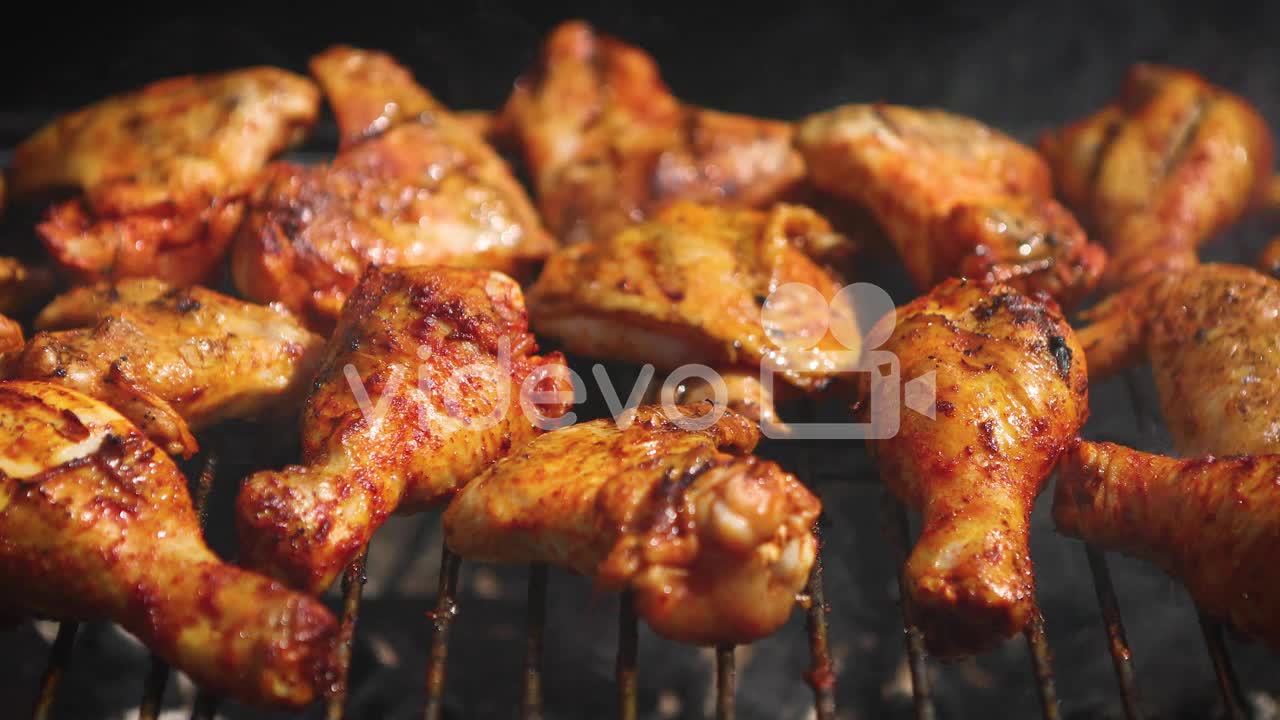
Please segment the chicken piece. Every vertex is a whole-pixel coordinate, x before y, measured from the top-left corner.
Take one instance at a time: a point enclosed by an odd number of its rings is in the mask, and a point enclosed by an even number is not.
[[[1082,442],[1067,453],[1058,474],[1053,510],[1058,531],[1101,548],[1121,552],[1153,563],[1185,583],[1198,606],[1208,615],[1225,622],[1245,637],[1256,638],[1280,652],[1280,588],[1275,575],[1276,559],[1280,554],[1280,455],[1268,455],[1177,459],[1144,453],[1114,444]]]
[[[681,202],[659,212],[653,220],[622,229],[609,239],[565,247],[550,258],[529,296],[532,323],[538,334],[556,338],[570,353],[651,364],[664,371],[700,363],[739,377],[729,389],[744,388],[749,392],[731,398],[738,409],[756,405],[753,417],[772,421],[776,417],[769,401],[742,374],[759,376],[764,365],[784,381],[775,390],[820,391],[849,366],[860,350],[860,335],[850,332],[837,339],[826,328],[838,322],[855,329],[854,309],[837,283],[799,249],[813,238],[831,234],[830,226],[817,214],[798,206],[777,205],[769,212],[718,208]],[[766,301],[780,299],[777,289],[792,282],[814,290],[813,302],[798,302],[784,311],[789,328],[766,323]],[[790,340],[777,336],[790,331]]]
[[[7,379],[11,372],[10,365],[15,355],[22,349],[24,342],[22,328],[18,323],[7,317],[0,315],[0,380]]]
[[[329,332],[366,265],[449,265],[492,269],[524,277],[556,247],[519,183],[495,151],[412,80],[408,72],[385,54],[337,45],[313,59],[312,68],[328,94],[339,121],[343,147],[331,165],[304,167],[286,163],[273,164],[260,178],[243,225],[233,246],[232,269],[236,286],[250,298],[263,302],[279,301],[319,331]]]
[[[1210,84],[1194,73],[1155,65],[1136,65],[1130,70],[1118,98],[1096,114],[1058,130],[1046,133],[1039,144],[1049,161],[1065,202],[1076,210],[1094,235],[1106,245],[1112,257],[1102,284],[1114,290],[1147,275],[1183,270],[1197,263],[1196,249],[1238,218],[1264,195],[1273,169],[1273,136],[1260,115],[1244,100]]]
[[[762,207],[784,197],[803,176],[803,162],[791,146],[792,127],[786,123],[711,111],[680,104],[661,79],[654,59],[641,50],[596,32],[584,22],[564,22],[550,33],[536,65],[517,82],[500,118],[516,137],[526,160],[542,213],[550,229],[566,244],[608,238],[627,225],[645,219],[673,201],[686,200],[737,207]]]
[[[13,363],[14,377],[60,383],[109,403],[167,451],[189,457],[198,449],[193,432],[229,419],[280,418],[295,417],[322,352],[324,340],[301,327],[294,318],[279,308],[256,306],[201,287],[175,288],[153,278],[140,278],[74,289],[54,300],[36,319],[37,332]]]
[[[308,79],[275,68],[259,67],[213,75],[180,77],[157,82],[131,93],[115,96],[65,116],[44,127],[15,150],[9,175],[15,197],[29,198],[63,188],[82,191],[84,196],[55,205],[38,228],[42,241],[61,269],[78,281],[87,282],[137,276],[155,276],[177,284],[195,284],[213,279],[243,213],[242,198],[252,178],[272,156],[303,137],[318,113],[318,91]]]
[[[316,698],[329,683],[331,647],[338,625],[324,605],[266,578],[225,563],[206,547],[184,478],[171,459],[111,407],[67,387],[41,382],[0,382],[0,388],[0,492],[0,612],[77,620],[114,620],[205,689],[253,704],[301,708]]]
[[[56,282],[52,270],[46,267],[31,266],[15,258],[0,256],[0,313],[17,314],[38,303],[53,291]]]
[[[1259,270],[1273,278],[1280,279],[1280,235],[1272,239],[1259,255],[1257,262],[1257,266]]]
[[[1078,332],[1087,356],[1091,379],[1099,379],[1146,360],[1150,360],[1165,419],[1180,455],[1280,454],[1280,282],[1246,267],[1210,263],[1181,273],[1151,277],[1090,309],[1081,318],[1091,323]]]
[[[371,265],[352,294],[332,338],[302,415],[303,465],[254,474],[244,483],[238,500],[237,517],[243,558],[250,567],[262,569],[298,588],[317,593],[326,589],[393,511],[415,512],[444,502],[493,461],[524,444],[567,408],[559,399],[540,404],[533,392],[564,391],[568,373],[559,354],[537,357],[518,284],[497,272],[444,268],[382,268]]]
[[[1049,167],[1035,151],[972,119],[942,111],[881,104],[848,105],[807,118],[798,127],[796,139],[815,187],[866,207],[890,237],[916,286],[924,291],[950,276],[1011,284],[1021,292],[1046,291],[1064,305],[1075,305],[1094,287],[1105,264],[1105,252],[1088,240],[1073,216],[1053,199]]]
[[[599,588],[633,591],[638,612],[661,636],[697,644],[747,643],[773,633],[788,619],[814,560],[817,543],[811,528],[820,511],[820,503],[798,480],[773,463],[748,455],[759,437],[750,421],[727,410],[718,420],[710,402],[694,406],[641,406],[627,417],[625,427],[612,419],[594,420],[549,433],[530,442],[522,451],[497,462],[462,490],[443,516],[447,544],[463,557],[488,562],[555,564],[594,578]]]
[[[936,385],[933,416],[898,410],[898,405],[873,402],[884,393],[899,394],[898,379],[872,375],[870,414],[873,426],[900,428],[891,438],[869,441],[869,449],[889,489],[905,503],[923,514],[923,529],[904,569],[907,592],[931,653],[947,659],[986,651],[1024,628],[1035,612],[1035,586],[1028,542],[1031,508],[1059,456],[1088,417],[1087,376],[1083,352],[1053,301],[1027,298],[1004,284],[990,287],[952,278],[896,312],[897,325],[883,348],[900,358],[902,379],[932,374]]]

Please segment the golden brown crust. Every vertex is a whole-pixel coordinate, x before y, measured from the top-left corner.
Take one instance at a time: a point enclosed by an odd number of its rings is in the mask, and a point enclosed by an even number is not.
[[[595,578],[598,587],[635,592],[637,612],[661,635],[699,644],[746,643],[772,633],[788,618],[812,564],[817,544],[810,529],[820,510],[820,502],[795,479],[772,463],[746,455],[759,439],[754,424],[730,411],[716,419],[710,402],[697,406],[640,406],[620,422],[606,418],[551,432],[530,442],[522,451],[499,461],[465,488],[444,514],[446,542],[464,557],[484,561],[553,563]],[[695,418],[707,427],[687,428],[681,422]]]
[[[521,401],[523,385],[546,390],[563,387],[563,359],[557,354],[538,358],[518,284],[497,272],[442,268],[382,268],[371,265],[347,302],[308,398],[302,419],[303,465],[258,473],[244,482],[237,504],[237,519],[244,562],[315,594],[325,590],[392,512],[422,510],[447,500],[494,460],[517,448],[541,431]],[[554,403],[543,414],[557,418],[565,408]]]
[[[1117,100],[1091,116],[1045,135],[1039,145],[1051,164],[1062,198],[1077,212],[1112,255],[1103,285],[1115,289],[1149,275],[1183,270],[1197,263],[1197,248],[1234,222],[1266,193],[1273,170],[1273,138],[1264,120],[1246,101],[1210,84],[1194,73],[1169,67],[1140,64],[1130,69]]]
[[[1255,638],[1280,651],[1280,588],[1275,575],[1276,559],[1280,554],[1280,455],[1177,459],[1149,454],[1108,443],[1083,442],[1067,453],[1059,471],[1053,509],[1058,531],[1104,549],[1118,551],[1152,562],[1185,583],[1199,608],[1234,627],[1242,635]]]
[[[222,562],[203,543],[199,522],[188,495],[186,481],[171,459],[114,410],[71,389],[40,382],[0,382],[0,460],[0,613],[30,613],[59,619],[115,621],[204,688],[249,704],[301,708],[317,697],[330,682],[329,658],[338,623],[322,604],[260,576]]]
[[[1035,608],[1034,579],[1028,545],[1031,508],[1060,454],[1088,417],[1087,378],[1083,352],[1054,302],[1025,297],[1007,286],[949,280],[896,312],[897,325],[883,348],[901,359],[901,378],[916,378],[933,372],[936,389],[933,417],[872,402],[870,419],[882,428],[900,419],[900,428],[891,438],[871,441],[868,446],[886,484],[901,500],[924,515],[924,527],[904,570],[908,592],[931,653],[948,658],[988,650],[1025,627]],[[890,380],[877,377],[880,392],[901,392]]]
[[[785,196],[803,176],[803,163],[791,146],[791,126],[786,123],[715,112],[680,104],[661,80],[655,61],[640,49],[596,32],[584,22],[565,22],[549,34],[536,65],[518,81],[500,120],[517,138],[534,184],[540,209],[550,229],[567,243],[602,239],[680,199],[736,207],[763,207]]]
[[[112,97],[62,117],[37,132],[16,149],[9,175],[15,197],[33,198],[64,188],[84,192],[83,197],[57,205],[37,230],[56,261],[77,280],[100,280],[138,275],[159,276],[180,284],[211,279],[243,210],[236,199],[247,191],[249,181],[270,157],[297,140],[314,121],[318,110],[318,91],[309,80],[276,68],[260,67],[213,75],[180,77],[157,82],[131,93]]]
[[[1077,304],[1095,286],[1106,260],[1102,249],[1090,243],[1072,215],[1052,199],[1049,169],[1035,151],[974,120],[938,110],[879,104],[846,105],[805,119],[797,131],[797,145],[805,157],[811,181],[820,189],[867,207],[888,234],[918,288],[926,290],[949,276],[1007,283],[1024,292],[1046,291],[1066,306]]]
[[[1146,360],[1150,360],[1165,419],[1180,455],[1262,453],[1280,453],[1280,297],[1280,282],[1241,265],[1207,264],[1176,274],[1153,276],[1093,307],[1082,318],[1090,323],[1078,332],[1088,358],[1091,378],[1100,379]]]
[[[493,269],[525,278],[555,247],[523,190],[496,152],[413,81],[409,73],[385,54],[339,46],[313,59],[313,68],[330,97],[341,126],[344,145],[331,165],[305,167],[279,162],[261,174],[232,252],[232,275],[240,291],[261,302],[281,302],[319,331],[330,331],[345,300],[367,265],[444,265]]]
[[[295,319],[279,308],[255,306],[200,287],[179,288],[151,278],[138,278],[117,283],[77,288],[56,298],[36,319],[37,333],[12,363],[14,377],[59,383],[111,404],[169,452],[190,457],[198,447],[192,433],[227,419],[294,418],[319,358],[324,340],[302,328]]]
[[[734,210],[681,202],[662,210],[650,221],[625,228],[607,239],[563,248],[550,258],[529,295],[533,326],[542,334],[558,339],[569,351],[587,356],[651,363],[664,371],[695,362],[723,370],[744,370],[758,375],[762,364],[769,363],[786,383],[805,391],[819,390],[846,368],[844,358],[859,351],[860,338],[846,335],[842,343],[826,331],[831,302],[842,288],[801,250],[811,239],[833,234],[829,225],[819,215],[799,206],[776,205],[771,211]],[[764,303],[779,286],[795,282],[813,289],[820,298],[788,312],[788,320],[797,330],[809,324],[823,333],[804,354],[817,364],[789,362],[791,348],[771,339],[764,324]],[[853,308],[837,302],[847,313],[852,319]]]

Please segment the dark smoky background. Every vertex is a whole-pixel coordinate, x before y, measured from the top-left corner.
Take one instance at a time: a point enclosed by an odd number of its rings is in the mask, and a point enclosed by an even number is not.
[[[1280,3],[1190,6],[1125,0],[1096,3],[775,3],[764,6],[605,2],[566,4],[486,1],[471,3],[388,3],[236,7],[174,6],[166,17],[115,5],[76,9],[45,2],[7,10],[0,34],[0,148],[8,149],[56,114],[157,78],[265,63],[305,72],[307,58],[335,41],[389,50],[446,104],[459,109],[498,108],[547,31],[561,20],[580,17],[653,53],[675,94],[687,101],[719,109],[792,119],[842,103],[878,100],[940,107],[971,115],[1031,142],[1044,129],[1090,113],[1114,94],[1128,65],[1143,60],[1189,67],[1254,102],[1271,123],[1280,123]],[[889,546],[882,531],[881,490],[861,448],[853,443],[771,443],[761,449],[810,481],[824,498],[826,578],[841,719],[913,716]],[[417,718],[440,545],[437,515],[393,519],[374,541],[352,672],[351,718]],[[1149,718],[1206,718],[1222,714],[1211,668],[1193,609],[1181,586],[1143,564],[1112,556],[1111,565]],[[516,718],[523,644],[526,570],[463,564],[461,606],[450,648],[448,713],[454,718]],[[1064,717],[1121,717],[1114,675],[1082,545],[1055,535],[1043,500],[1034,516],[1033,551]],[[617,597],[593,592],[588,580],[551,571],[544,667],[548,719],[612,717]],[[85,629],[57,704],[62,718],[133,717],[141,694],[147,653],[109,624]],[[1039,703],[1024,644],[1020,639],[987,656],[956,664],[931,666],[942,718],[1038,717]],[[738,651],[740,719],[808,719],[812,697],[801,676],[809,661],[800,613],[777,635]],[[715,686],[712,653],[663,641],[642,628],[640,652],[641,717],[698,718],[709,716]],[[1139,372],[1091,388],[1093,416],[1084,434],[1161,452],[1170,449],[1148,374]],[[236,484],[263,457],[286,458],[277,433],[234,427],[213,440],[223,457],[210,515],[212,542],[225,554],[233,551],[230,510]],[[42,622],[0,632],[0,716],[22,716],[32,702],[54,628]],[[1231,643],[1232,654],[1256,717],[1278,717],[1280,660],[1256,645]],[[1214,259],[1248,262],[1277,226],[1256,218],[1205,252]],[[178,677],[168,685],[166,717],[186,717],[194,689]],[[896,267],[871,266],[866,273],[904,302],[912,295]],[[10,216],[0,237],[8,249],[30,241],[30,226],[19,212]],[[327,117],[304,149],[309,157],[333,151],[337,134]],[[577,362],[593,400],[579,415],[604,414],[588,362]],[[626,395],[635,369],[611,366],[615,386]],[[226,718],[275,717],[227,704]]]

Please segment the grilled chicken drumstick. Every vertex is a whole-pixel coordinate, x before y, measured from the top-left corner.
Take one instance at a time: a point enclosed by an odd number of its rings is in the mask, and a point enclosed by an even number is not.
[[[1280,282],[1246,267],[1210,263],[1179,273],[1153,276],[1103,301],[1082,316],[1091,323],[1077,333],[1087,356],[1090,378],[1098,379],[1149,359],[1165,417],[1178,452],[1184,456],[1280,453],[1280,295]]]
[[[685,106],[673,97],[660,76],[654,59],[639,49],[595,32],[588,24],[574,21],[561,24],[548,36],[536,65],[519,80],[499,119],[514,134],[525,158],[542,214],[551,230],[567,243],[607,238],[630,223],[643,220],[673,201],[684,200],[738,207],[764,207],[787,195],[804,176],[803,162],[791,146],[790,124]]]
[[[787,620],[805,583],[817,549],[811,528],[820,511],[820,503],[798,480],[773,463],[748,455],[759,437],[751,422],[729,411],[708,427],[684,430],[680,425],[691,418],[710,423],[711,402],[693,406],[670,406],[671,418],[661,406],[636,407],[623,428],[613,419],[595,420],[545,434],[491,467],[462,490],[443,515],[447,544],[463,557],[488,562],[551,563],[592,577],[601,588],[634,591],[637,611],[659,634],[678,640],[703,644],[746,643],[772,633]]]
[[[903,379],[934,373],[936,385],[935,418],[903,411],[897,434],[868,444],[888,488],[908,505],[923,513],[923,529],[904,569],[908,594],[931,653],[945,658],[983,652],[1024,628],[1035,610],[1034,581],[1028,543],[1031,508],[1059,456],[1087,417],[1087,376],[1082,352],[1069,327],[1052,301],[1027,298],[1007,286],[950,280],[896,312],[897,326],[883,348],[899,356]],[[872,422],[883,425],[897,420],[896,409],[872,403]],[[891,381],[873,374],[880,384]]]
[[[414,82],[409,72],[382,53],[337,45],[312,59],[311,66],[333,106],[342,136],[340,151],[332,164],[306,167],[288,163],[275,163],[261,176],[232,251],[233,275],[238,288],[250,298],[263,302],[280,301],[318,330],[329,331],[366,265],[451,265],[492,269],[523,276],[556,247],[523,190],[499,155],[474,131]]]
[[[1068,452],[1059,470],[1053,510],[1058,531],[1097,546],[1148,560],[1185,583],[1198,606],[1211,616],[1227,622],[1244,636],[1257,638],[1280,651],[1280,589],[1275,570],[1280,551],[1280,454],[1178,459],[1149,454],[1112,444],[1083,442]]]
[[[254,176],[273,155],[300,139],[316,118],[320,94],[310,80],[279,69],[260,67],[214,75],[181,77],[156,82],[134,92],[110,98],[63,117],[46,126],[16,149],[9,172],[14,197],[31,198],[61,189],[81,190],[85,196],[55,205],[38,228],[42,241],[62,270],[81,282],[154,275],[179,285],[209,281],[215,274],[243,214],[242,198]]]
[[[1146,64],[1131,68],[1118,98],[1098,113],[1044,136],[1040,144],[1053,169],[1060,193],[1112,255],[1103,284],[1115,289],[1147,275],[1179,271],[1197,263],[1197,248],[1240,217],[1245,210],[1264,196],[1273,170],[1273,139],[1267,124],[1246,101],[1206,82],[1193,72]]]
[[[192,433],[230,418],[295,417],[323,349],[323,339],[302,328],[292,316],[278,308],[253,305],[201,287],[175,288],[155,279],[141,278],[75,289],[55,299],[36,319],[37,333],[13,361],[10,371],[15,378],[49,381],[74,388],[113,406],[168,452],[190,457],[198,448]]]
[[[521,291],[515,281],[497,272],[446,268],[381,268],[371,265],[349,298],[304,408],[302,421],[303,465],[258,473],[247,479],[238,498],[237,515],[243,561],[304,590],[319,594],[329,585],[393,511],[417,511],[445,501],[494,460],[521,446],[541,430],[526,390],[564,390],[563,359],[559,356],[535,357],[536,343],[529,333]],[[541,410],[546,417],[559,417],[564,407]]]
[[[127,420],[106,405],[69,388],[47,383],[12,381],[0,387],[0,499],[0,612],[79,620],[111,619],[138,637],[158,655],[190,676],[202,687],[247,703],[301,708],[328,686],[328,664],[337,624],[324,605],[268,579],[222,562],[204,543],[183,475],[169,458]]]
[[[842,343],[826,332],[832,307],[846,311],[845,323],[854,328],[853,308],[844,304],[838,283],[799,249],[832,233],[825,219],[800,206],[777,205],[770,211],[732,210],[681,202],[662,210],[650,221],[625,228],[609,238],[563,248],[550,258],[529,295],[531,321],[539,334],[557,339],[570,353],[651,364],[667,372],[695,362],[716,368],[725,380],[732,404],[757,419],[776,421],[771,397],[765,397],[759,380],[762,365],[769,365],[780,379],[777,389],[810,392],[824,388],[845,366],[845,358],[858,353],[860,337],[849,333]],[[780,286],[798,282],[817,293],[812,302],[783,310],[798,336],[809,326],[816,330],[811,347],[792,357],[788,345],[769,333],[789,328],[766,327],[764,303]]]
[[[1095,286],[1106,259],[1101,248],[1090,243],[1073,216],[1053,199],[1049,167],[1034,150],[972,119],[937,110],[878,104],[848,105],[806,118],[799,126],[796,139],[815,187],[867,207],[892,241],[917,287],[924,290],[950,276],[1008,283],[1023,292],[1045,290],[1064,305],[1074,305]]]

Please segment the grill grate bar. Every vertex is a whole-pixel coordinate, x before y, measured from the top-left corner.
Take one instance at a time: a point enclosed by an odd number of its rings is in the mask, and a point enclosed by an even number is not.
[[[909,602],[904,572],[910,541],[905,508],[889,491],[885,489],[882,505],[885,530],[893,550],[893,560],[899,580],[899,604],[903,618],[905,642],[907,650],[916,720],[935,720],[936,713],[931,696],[925,655],[923,634],[914,620],[914,613]]]
[[[157,720],[163,703],[163,697],[168,681],[170,667],[159,657],[153,653],[150,656],[148,673],[144,681],[143,697],[139,707],[139,720]],[[208,501],[216,474],[217,462],[217,453],[211,450],[205,453],[204,464],[196,481],[193,501],[194,507],[202,527],[207,526],[207,515]]]
[[[34,720],[46,720],[51,717],[57,689],[69,665],[79,625],[76,621],[60,622],[58,630],[40,686],[37,700],[32,716]]]
[[[1085,548],[1092,574],[1097,597],[1104,620],[1115,671],[1127,720],[1142,720],[1143,716],[1132,660],[1132,655],[1127,640],[1116,596],[1105,555],[1100,551],[1086,544]]]
[[[526,613],[526,648],[522,695],[522,720],[541,720],[543,713],[542,674],[541,665],[547,591],[547,566],[543,564],[533,564],[529,570]]]
[[[1227,651],[1223,635],[1223,626],[1217,621],[1207,616],[1201,611],[1199,615],[1199,621],[1210,655],[1226,712],[1226,717],[1232,720],[1247,720],[1251,715],[1248,708],[1231,660]]]
[[[340,720],[344,717],[349,687],[348,682],[354,634],[358,618],[363,589],[367,580],[366,569],[368,550],[367,546],[346,568],[342,579],[343,609],[338,639],[335,644],[333,665],[335,676],[327,694],[325,716],[326,720]]]
[[[731,644],[723,644],[716,647],[717,684],[716,720],[732,720],[735,716],[736,670],[735,657],[735,646]]]
[[[160,658],[152,653],[150,658],[148,671],[144,683],[143,698],[139,708],[138,720],[154,720],[158,719],[169,675],[169,666]]]
[[[638,686],[637,675],[638,629],[632,592],[628,591],[622,594],[619,615],[619,628],[618,651],[616,669],[616,680],[619,696],[619,720],[637,720],[637,690]]]
[[[1041,702],[1043,716],[1048,720],[1059,720],[1060,712],[1052,670],[1051,652],[1044,629],[1044,619],[1038,607],[1024,633],[1029,647],[1031,660]]]
[[[436,608],[430,613],[432,621],[432,632],[426,677],[427,698],[424,714],[425,720],[440,720],[443,711],[449,632],[453,620],[457,613],[456,595],[461,558],[450,550],[446,544],[442,544],[439,584]]]
[[[810,648],[811,666],[805,677],[814,691],[815,713],[816,720],[835,720],[835,686],[836,680],[828,642],[828,627],[827,616],[829,609],[826,603],[823,581],[822,541],[819,523],[814,522],[813,532],[817,541],[817,551],[806,591],[808,602],[806,613],[806,623]]]

